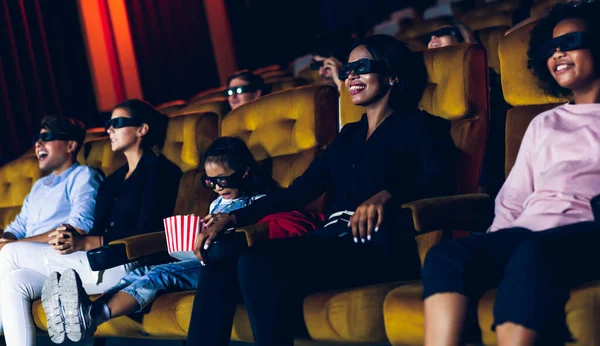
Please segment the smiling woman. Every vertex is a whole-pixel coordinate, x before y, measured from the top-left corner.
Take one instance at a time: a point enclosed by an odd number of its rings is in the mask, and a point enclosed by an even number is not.
[[[600,278],[600,270],[594,266],[586,266],[581,263],[597,263],[600,259],[596,248],[600,240],[599,226],[589,202],[600,193],[600,110],[600,2],[575,1],[557,6],[532,30],[528,54],[530,67],[550,95],[571,95],[573,101],[535,116],[523,137],[515,164],[496,199],[495,218],[486,235],[439,243],[428,252],[422,273],[425,303],[425,345],[481,343],[481,335],[463,334],[463,326],[476,326],[476,316],[466,313],[488,289],[498,288],[494,306],[494,327],[499,345],[557,345],[572,340],[565,318],[565,306],[572,288]]]

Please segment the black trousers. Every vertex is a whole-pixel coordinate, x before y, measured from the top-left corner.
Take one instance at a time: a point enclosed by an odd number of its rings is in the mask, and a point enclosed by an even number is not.
[[[188,345],[217,346],[228,345],[236,306],[243,301],[247,308],[256,344],[260,346],[282,346],[293,345],[293,337],[306,334],[302,308],[304,298],[312,293],[367,285],[376,283],[418,278],[420,267],[412,226],[407,229],[398,229],[397,223],[395,227],[382,227],[374,236],[372,241],[365,244],[355,244],[350,235],[340,238],[335,235],[348,230],[328,227],[308,236],[276,240],[259,243],[245,251],[240,257],[213,263],[202,268],[194,303],[188,337]],[[405,217],[406,224],[413,222]]]
[[[476,341],[478,336],[473,335],[473,331],[478,329],[475,314],[477,301],[485,291],[497,287],[498,291],[494,307],[494,326],[507,322],[513,322],[538,332],[540,343],[544,345],[563,343],[571,337],[566,325],[564,308],[569,296],[570,289],[586,282],[600,278],[600,252],[598,247],[600,243],[600,224],[593,222],[583,222],[539,232],[535,232],[522,228],[506,229],[491,233],[458,240],[451,240],[437,245],[428,252],[422,272],[425,298],[437,293],[454,292],[467,296],[471,304],[468,315],[465,340]]]

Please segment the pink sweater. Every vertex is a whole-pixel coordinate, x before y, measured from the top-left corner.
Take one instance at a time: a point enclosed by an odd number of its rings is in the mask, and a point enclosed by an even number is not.
[[[559,226],[593,219],[590,203],[591,198],[600,194],[600,104],[584,104],[578,105],[566,104],[543,113],[534,118],[525,134],[514,166],[497,197],[495,207],[495,218],[489,232],[512,227],[522,227],[535,231],[545,230]]]

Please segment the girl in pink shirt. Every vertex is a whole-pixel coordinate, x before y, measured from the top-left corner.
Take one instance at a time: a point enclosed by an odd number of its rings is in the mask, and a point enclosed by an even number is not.
[[[498,288],[494,309],[494,325],[499,345],[548,345],[563,344],[572,338],[565,322],[565,306],[571,288],[591,280],[600,279],[600,267],[596,265],[600,257],[597,247],[600,242],[600,225],[595,222],[590,205],[591,197],[600,194],[600,19],[600,2],[576,2],[556,6],[548,17],[541,20],[532,31],[528,54],[530,68],[547,91],[556,95],[570,96],[574,101],[538,115],[531,123],[524,136],[515,165],[496,199],[495,218],[487,234],[438,244],[428,252],[422,273],[425,304],[425,345],[458,345],[464,343],[481,343],[481,337],[476,319],[477,303],[482,294],[492,288]]]

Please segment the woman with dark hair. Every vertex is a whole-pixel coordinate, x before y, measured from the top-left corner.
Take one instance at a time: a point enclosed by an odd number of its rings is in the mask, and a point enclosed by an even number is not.
[[[204,230],[196,248],[209,251],[215,237],[229,226],[240,226],[252,224],[269,214],[301,208],[328,190],[331,202],[325,227],[307,236],[262,242],[246,250],[239,258],[210,263],[202,267],[191,319],[188,340],[189,345],[228,345],[236,306],[243,301],[247,306],[256,345],[292,345],[297,331],[303,330],[302,303],[306,296],[319,291],[348,288],[382,282],[418,278],[420,263],[413,234],[411,212],[400,209],[401,203],[423,198],[450,194],[454,191],[455,151],[447,121],[418,110],[417,106],[427,80],[422,58],[393,37],[382,35],[375,35],[358,44],[352,51],[348,62],[339,71],[352,97],[352,103],[366,107],[366,113],[359,122],[348,124],[328,147],[288,189],[278,191],[246,207],[232,212],[212,215],[212,224]]]
[[[571,288],[600,278],[600,269],[595,264],[599,260],[597,246],[600,242],[600,227],[595,220],[589,201],[600,192],[600,70],[600,2],[574,3],[557,5],[548,16],[540,21],[532,31],[528,54],[528,65],[549,94],[572,96],[572,101],[540,114],[532,120],[525,134],[514,166],[496,199],[495,218],[487,234],[438,244],[428,252],[422,272],[425,304],[425,345],[457,345],[467,342],[479,342],[476,313],[478,299],[489,289],[498,288],[494,309],[494,327],[499,345],[563,345],[571,338],[565,322],[565,307]]]
[[[156,155],[152,148],[163,146],[169,119],[144,101],[133,99],[119,104],[114,108],[110,119],[104,124],[109,135],[112,152],[123,152],[128,162],[108,176],[101,185],[98,191],[94,216],[94,226],[88,234],[81,234],[68,227],[63,227],[49,235],[49,243],[54,250],[66,256],[80,256],[82,265],[78,267],[63,266],[55,264],[47,266],[52,270],[41,291],[42,304],[48,313],[48,331],[51,339],[58,344],[68,339],[77,343],[91,332],[78,316],[89,318],[90,312],[88,306],[82,305],[85,294],[98,294],[115,285],[124,276],[142,264],[133,262],[105,270],[100,273],[91,271],[85,252],[106,245],[115,240],[142,234],[163,230],[163,218],[171,216],[177,195],[181,172],[177,166],[162,155]],[[6,333],[24,333],[12,328]],[[9,297],[2,295],[0,299],[3,303]],[[86,291],[80,292],[77,283]],[[62,277],[58,272],[63,272]]]
[[[264,95],[265,84],[263,78],[249,71],[245,70],[237,73],[230,77],[228,80],[226,93],[230,107],[233,110],[239,107]]]

